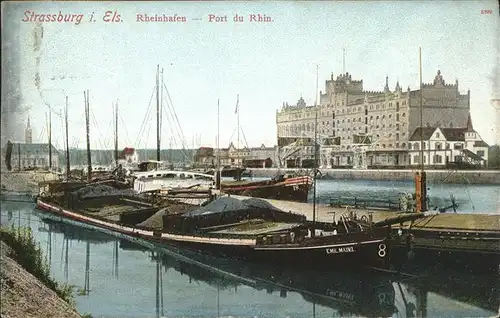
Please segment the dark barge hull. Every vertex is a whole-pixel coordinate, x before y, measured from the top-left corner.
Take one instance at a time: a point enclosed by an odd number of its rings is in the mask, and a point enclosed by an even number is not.
[[[265,245],[257,244],[255,239],[216,238],[212,237],[172,234],[139,229],[130,226],[126,226],[63,209],[54,204],[45,202],[39,198],[37,202],[37,208],[55,215],[98,228],[120,233],[125,235],[144,239],[148,241],[167,245],[172,247],[189,249],[198,252],[227,257],[267,263],[281,264],[291,267],[335,267],[348,268],[371,267],[381,269],[388,269],[390,265],[390,247],[386,241],[391,227],[375,228],[369,232],[346,235],[317,237],[313,245]]]
[[[282,200],[298,202],[308,202],[308,194],[312,187],[312,179],[308,177],[298,177],[296,178],[291,178],[284,181],[263,181],[251,182],[240,184],[221,184],[221,191],[228,194],[270,199]]]

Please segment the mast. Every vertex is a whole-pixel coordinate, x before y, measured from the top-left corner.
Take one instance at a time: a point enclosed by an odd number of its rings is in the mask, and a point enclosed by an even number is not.
[[[159,83],[159,65],[157,65],[156,85],[156,90],[157,110],[157,161],[160,161],[160,95],[159,88],[160,90]]]
[[[115,106],[115,166],[118,166],[118,101],[116,101]]]
[[[239,147],[239,136],[240,132],[239,119],[239,94],[237,94],[237,103],[236,107],[237,117],[237,152],[237,160],[239,166],[239,156],[240,152]]]
[[[217,147],[217,163],[216,182],[218,182],[217,187],[220,191],[221,190],[220,173],[221,175],[220,158],[220,99],[218,99],[217,110],[217,141],[216,139]]]
[[[65,115],[65,128],[66,156],[66,177],[68,181],[70,178],[70,159],[69,146],[68,119],[68,96],[66,96]]]
[[[21,150],[20,143],[18,143],[18,163],[19,171],[21,171]]]
[[[420,133],[420,148],[421,152],[420,159],[420,168],[421,172],[424,172],[424,159],[423,155],[424,155],[423,147],[424,143],[423,138],[423,106],[422,77],[422,66],[421,51],[421,47],[419,47],[419,77],[420,99],[420,128],[421,126]]]
[[[92,176],[91,152],[90,147],[90,140],[89,115],[89,89],[88,91],[87,89],[86,94],[84,90],[85,106],[86,127],[86,133],[87,153],[87,159],[88,169],[87,180],[90,181]]]
[[[163,76],[164,72],[162,67],[161,72],[161,77],[160,96],[160,108],[159,115],[160,117],[159,122],[160,131],[158,136],[160,139],[160,144],[161,142],[161,135],[163,120],[162,115],[163,117],[163,97],[164,85]],[[171,163],[172,162],[168,163],[171,164]]]
[[[426,178],[426,174],[424,170],[424,151],[423,128],[423,95],[422,72],[422,68],[421,47],[419,47],[419,65],[420,99],[420,157],[420,172],[417,172],[415,180],[416,184],[416,212],[423,212],[427,211],[427,198],[426,191],[427,193]]]
[[[312,237],[315,237],[315,233],[316,211],[316,187],[317,165],[317,154],[318,150],[317,141],[317,135],[318,113],[317,99],[318,81],[318,65],[316,65],[317,67],[317,79],[316,83],[315,102],[315,113],[314,146],[314,159],[313,182],[313,230],[311,234]]]
[[[48,138],[49,156],[49,171],[52,170],[52,154],[51,131],[51,110],[49,107],[49,121],[48,134]]]

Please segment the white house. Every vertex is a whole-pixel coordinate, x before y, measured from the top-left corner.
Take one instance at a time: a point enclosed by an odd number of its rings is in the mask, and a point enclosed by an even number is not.
[[[423,145],[423,159],[426,166],[442,167],[444,168],[453,165],[486,167],[487,163],[489,146],[483,141],[479,135],[473,128],[470,113],[467,123],[467,127],[463,128],[427,127],[420,127],[415,130],[409,140],[409,165],[415,166],[420,164],[421,146],[421,140]]]
[[[139,163],[138,156],[137,152],[136,152],[135,148],[127,147],[125,147],[119,156],[118,163],[123,165],[124,166],[134,165]]]

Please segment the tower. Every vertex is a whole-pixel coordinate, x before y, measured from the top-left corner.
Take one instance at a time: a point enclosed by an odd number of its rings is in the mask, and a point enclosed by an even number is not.
[[[32,142],[32,129],[30,123],[30,119],[28,116],[27,126],[25,130],[25,143],[27,144],[31,144]]]

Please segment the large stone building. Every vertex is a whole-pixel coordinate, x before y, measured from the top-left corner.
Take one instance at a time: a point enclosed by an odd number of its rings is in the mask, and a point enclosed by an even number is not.
[[[49,169],[50,162],[52,165],[52,169],[56,171],[59,167],[59,151],[51,144],[51,151],[49,151],[49,143],[32,143],[32,129],[29,117],[25,131],[25,143],[11,143],[9,140],[5,149],[2,153],[5,151],[5,165],[9,168],[8,160],[10,163],[11,170],[17,170],[34,169],[38,168],[43,169]]]
[[[414,131],[421,126],[420,90],[402,89],[398,81],[391,91],[387,76],[384,91],[364,91],[362,80],[353,80],[348,72],[331,78],[325,82],[325,92],[320,92],[320,102],[318,106],[307,106],[302,98],[293,106],[286,104],[276,113],[277,133],[281,165],[303,165],[303,160],[314,159],[314,135],[315,119],[317,115],[318,161],[319,167],[349,167],[360,168],[390,166],[405,166],[411,164],[408,153],[409,147],[408,142]],[[460,94],[457,80],[452,84],[446,84],[439,69],[432,83],[422,85],[422,127],[465,127],[470,109],[470,91],[465,94]]]

